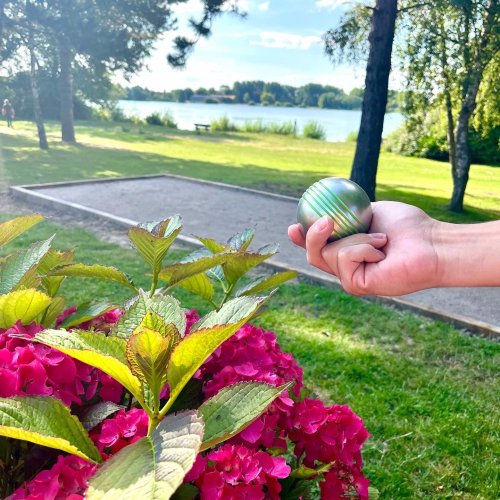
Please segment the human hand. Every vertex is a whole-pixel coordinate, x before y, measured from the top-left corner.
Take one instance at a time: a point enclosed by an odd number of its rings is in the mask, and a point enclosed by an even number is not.
[[[290,226],[288,233],[292,242],[306,249],[307,261],[313,266],[338,277],[344,289],[354,295],[375,295],[396,296],[439,285],[441,277],[438,256],[433,243],[433,231],[437,222],[419,209],[410,205],[394,202],[372,202],[373,217],[368,234],[356,234],[331,243],[326,243],[334,228],[334,222],[326,215],[310,228],[305,237],[300,223]]]

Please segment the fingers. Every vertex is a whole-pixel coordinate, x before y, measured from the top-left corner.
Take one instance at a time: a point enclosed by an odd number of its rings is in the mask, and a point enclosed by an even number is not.
[[[303,248],[305,248],[305,238],[301,224],[295,224],[288,227],[288,235],[290,239],[294,244]]]

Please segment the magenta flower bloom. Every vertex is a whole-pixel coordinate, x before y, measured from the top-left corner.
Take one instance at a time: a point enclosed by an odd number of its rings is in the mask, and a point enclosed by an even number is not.
[[[196,484],[200,490],[201,500],[246,499],[280,499],[281,486],[278,479],[287,477],[290,473],[290,468],[286,463],[284,458],[273,457],[263,451],[258,451],[237,445],[226,444],[207,455],[208,462],[204,472],[196,479]]]

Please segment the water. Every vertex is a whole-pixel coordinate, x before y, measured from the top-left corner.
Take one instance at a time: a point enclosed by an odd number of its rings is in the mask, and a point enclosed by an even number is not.
[[[222,104],[184,103],[149,101],[123,101],[119,101],[119,106],[127,116],[133,115],[144,118],[154,112],[162,113],[169,112],[174,118],[180,129],[194,130],[194,123],[208,124],[212,121],[226,115],[234,124],[241,125],[247,120],[261,120],[265,123],[279,123],[291,121],[297,123],[298,130],[302,131],[304,125],[311,120],[319,122],[325,129],[328,141],[344,141],[349,133],[358,131],[361,114],[361,111],[336,110],[313,108],[287,108],[272,106],[263,107],[240,104]],[[405,119],[400,113],[389,113],[385,115],[384,128],[384,136],[398,128]]]

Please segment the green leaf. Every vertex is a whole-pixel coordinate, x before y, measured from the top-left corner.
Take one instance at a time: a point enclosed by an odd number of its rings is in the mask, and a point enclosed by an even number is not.
[[[53,237],[45,241],[37,242],[27,248],[9,256],[3,264],[0,270],[0,294],[8,293],[16,287],[24,276],[41,261],[42,257],[47,253],[50,247]]]
[[[163,237],[168,237],[180,227],[182,227],[182,219],[179,214],[172,217],[159,221],[151,221],[138,224],[137,227],[144,229],[156,236]]]
[[[144,327],[139,327],[137,331],[128,339],[126,350],[126,356],[133,374],[148,385],[152,392],[154,398],[158,398],[162,388],[166,381],[166,370],[176,338],[178,338],[178,333],[174,325],[170,323],[170,331],[165,336],[154,330]]]
[[[334,462],[327,464],[321,464],[313,468],[305,466],[303,463],[298,468],[293,470],[290,475],[291,477],[299,479],[310,479],[322,473],[326,473],[333,466]]]
[[[244,382],[225,387],[214,396],[203,403],[199,409],[199,413],[203,418],[205,425],[204,440],[201,449],[203,451],[236,435],[258,418],[282,391],[290,387],[291,382],[280,387],[276,387],[265,383],[255,382]]]
[[[186,328],[186,316],[179,302],[174,298],[170,296],[157,295],[151,298],[147,296],[144,292],[140,292],[136,299],[126,312],[115,325],[110,334],[127,340],[132,333],[143,321],[148,312],[155,312],[166,324],[173,323],[176,327],[180,335],[183,336]]]
[[[39,322],[45,326],[49,327],[54,325],[56,321],[58,316],[63,312],[66,306],[66,301],[62,296],[58,296],[53,298],[51,303],[49,306],[41,316]]]
[[[245,274],[250,270],[277,253],[277,245],[273,246],[267,246],[255,253],[241,252],[236,252],[230,255],[222,265],[225,277],[230,284],[234,284]]]
[[[236,297],[247,295],[250,295],[263,292],[267,290],[276,288],[283,283],[297,277],[297,271],[287,271],[285,272],[277,273],[271,276],[262,276],[238,288],[235,292]]]
[[[206,273],[200,273],[182,281],[180,284],[178,285],[190,292],[204,299],[209,301],[213,298],[215,290],[213,285],[211,281],[208,277]]]
[[[201,418],[197,417],[196,412],[183,412],[164,419],[149,436],[143,438],[135,443],[124,448],[108,460],[89,481],[89,486],[85,497],[91,500],[98,499],[127,499],[134,498],[141,499],[164,500],[171,498],[174,493],[182,483],[184,477],[193,465],[199,450],[203,435],[203,424]]]
[[[128,366],[125,353],[126,342],[122,339],[94,332],[77,331],[67,332],[63,330],[46,330],[35,335],[34,340],[54,348],[68,355],[85,363],[100,369],[113,378],[132,393],[139,402],[143,401],[140,381],[132,373]]]
[[[51,297],[55,296],[65,278],[64,276],[47,276],[48,273],[58,267],[69,265],[73,260],[74,256],[74,251],[61,252],[51,248],[41,261],[38,267],[39,274],[42,275],[42,285]]]
[[[9,328],[19,320],[23,324],[29,324],[43,311],[51,304],[51,298],[42,292],[33,289],[15,291],[5,295],[0,296],[0,328]]]
[[[130,240],[137,250],[151,267],[155,276],[160,271],[164,257],[170,247],[182,229],[182,219],[178,216],[158,223],[152,228],[148,225],[145,227],[136,227],[130,228],[128,234]]]
[[[65,319],[61,325],[62,328],[71,328],[91,320],[97,317],[114,308],[115,306],[107,302],[93,302],[91,303],[87,302],[79,305],[76,311]]]
[[[93,444],[79,420],[71,414],[68,408],[56,398],[40,396],[25,396],[23,397],[0,398],[0,435],[6,437],[28,441],[40,445],[58,449],[94,462],[101,462],[101,458],[98,450]]]
[[[233,250],[238,251],[244,251],[248,248],[252,241],[254,237],[255,233],[255,228],[246,228],[241,232],[234,235],[228,240],[228,244]]]
[[[173,351],[167,370],[167,379],[171,389],[170,399],[161,411],[164,416],[183,388],[206,359],[226,340],[253,316],[267,297],[244,297],[231,300],[218,311],[213,311],[199,321],[192,329],[190,335],[184,338]]]
[[[200,237],[195,237],[213,254],[214,254],[226,251],[229,247],[221,244],[216,241],[216,240],[208,238]]]
[[[20,216],[2,223],[0,223],[0,246],[2,246],[9,242],[13,240],[26,231],[34,225],[38,223],[44,219],[42,215],[38,214],[31,214],[33,215]]]
[[[129,277],[124,273],[113,267],[104,266],[97,264],[92,265],[78,264],[71,264],[54,270],[50,272],[48,276],[70,276],[94,278],[112,281],[118,283],[135,291],[137,291],[137,289]]]
[[[163,281],[167,282],[169,287],[170,288],[193,276],[206,271],[224,262],[232,254],[223,253],[215,255],[207,256],[196,259],[198,260],[180,262],[167,267],[160,271],[159,278]]]
[[[91,430],[111,415],[124,408],[124,406],[118,405],[112,402],[108,401],[101,401],[89,407],[89,408],[84,414],[81,418],[81,422],[83,426],[87,431]]]
[[[195,486],[189,483],[182,483],[172,496],[172,500],[192,500],[196,498],[199,493],[199,489]]]

